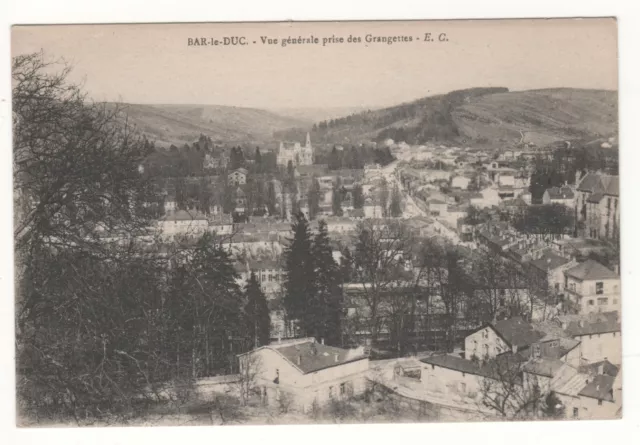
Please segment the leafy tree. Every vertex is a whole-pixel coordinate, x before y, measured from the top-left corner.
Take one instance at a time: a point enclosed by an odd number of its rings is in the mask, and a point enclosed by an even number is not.
[[[249,280],[245,288],[245,297],[247,301],[245,308],[246,324],[248,331],[247,336],[253,340],[254,347],[257,347],[269,344],[270,336],[270,320],[269,311],[266,298],[262,291],[254,273],[252,272]]]

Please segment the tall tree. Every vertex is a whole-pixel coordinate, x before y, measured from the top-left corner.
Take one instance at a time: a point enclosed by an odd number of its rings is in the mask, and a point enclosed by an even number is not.
[[[269,309],[267,304],[267,300],[253,271],[245,288],[245,293],[246,303],[245,310],[246,324],[248,332],[248,336],[252,341],[253,348],[269,344],[270,338],[270,322]]]
[[[382,216],[387,217],[388,213],[389,192],[388,187],[388,183],[385,177],[380,182],[378,193],[378,202],[380,206],[382,212]]]
[[[391,197],[390,208],[389,210],[392,217],[398,217],[402,216],[402,198],[400,193],[398,184],[396,183],[394,186]]]
[[[333,187],[332,196],[332,208],[334,216],[343,216],[342,203],[343,195],[343,191],[339,177]]]
[[[310,298],[315,294],[315,265],[311,254],[312,240],[307,220],[302,213],[296,213],[292,227],[293,237],[284,252],[286,269],[284,286],[285,292],[283,303],[288,317],[292,320],[296,320],[303,335],[313,335],[316,327],[315,315],[309,311]]]
[[[358,185],[354,186],[353,193],[353,200],[354,208],[359,209],[361,209],[364,205],[364,201],[365,201],[362,187],[359,183]]]
[[[333,257],[326,222],[321,220],[318,226],[318,231],[313,240],[311,255],[314,261],[315,283],[314,289],[315,293],[312,300],[307,309],[310,313],[310,319],[314,319],[316,323],[314,331],[316,336],[325,339],[329,345],[341,345],[341,337],[342,303],[341,272]]]
[[[259,147],[256,147],[255,156],[256,173],[263,173],[264,171],[262,163],[262,158],[261,153]]]
[[[277,198],[276,194],[275,185],[273,181],[269,181],[268,186],[266,203],[270,216],[276,215],[277,202]]]
[[[309,218],[314,219],[320,210],[320,203],[319,205],[320,197],[320,186],[319,182],[315,176],[314,176],[311,187],[308,193],[308,198]]]

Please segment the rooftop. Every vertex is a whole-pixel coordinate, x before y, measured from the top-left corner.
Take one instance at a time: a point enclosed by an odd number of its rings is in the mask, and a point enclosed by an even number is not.
[[[582,281],[587,280],[612,279],[619,278],[618,274],[594,260],[590,259],[582,263],[581,263],[576,266],[565,271],[566,275],[576,278]]]
[[[554,377],[566,363],[561,360],[553,358],[542,357],[540,358],[532,359],[524,365],[523,370],[529,373],[538,375],[546,377]]]
[[[586,315],[564,315],[557,317],[563,325],[564,330],[573,337],[578,336],[617,332],[621,332],[621,326],[617,312],[604,312],[602,313],[594,313]]]
[[[579,395],[599,400],[604,400],[612,402],[614,401],[613,396],[613,385],[616,377],[605,375],[596,375],[579,393]]]
[[[284,357],[305,374],[367,358],[363,350],[352,350],[339,348],[317,343],[312,339],[304,342],[290,345],[269,345],[270,348],[277,349]]]
[[[520,317],[514,317],[506,320],[499,321],[491,325],[496,332],[508,343],[512,346],[521,347],[525,347],[537,342],[546,335],[542,332],[537,330],[529,323],[525,321]]]
[[[573,199],[574,195],[573,190],[569,187],[551,187],[546,191],[551,199]]]

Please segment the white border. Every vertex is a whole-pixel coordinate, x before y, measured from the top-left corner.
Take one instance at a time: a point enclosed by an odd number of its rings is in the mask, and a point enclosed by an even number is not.
[[[578,1],[539,0],[535,1],[491,0],[442,1],[436,2],[395,0],[386,2],[334,0],[319,0],[314,2],[265,0],[218,2],[210,0],[172,2],[165,0],[110,0],[97,3],[84,0],[9,0],[8,4],[0,0],[0,54],[0,143],[2,157],[0,179],[3,209],[0,213],[0,364],[0,419],[5,443],[85,444],[140,443],[239,443],[243,442],[317,444],[358,442],[377,443],[444,441],[448,443],[543,444],[638,443],[631,434],[640,432],[640,394],[638,390],[640,378],[640,314],[639,310],[640,286],[637,276],[640,242],[638,210],[640,151],[638,120],[638,81],[640,75],[637,44],[640,40],[640,23],[638,19],[638,3],[632,0]],[[621,421],[581,422],[493,423],[325,426],[213,427],[43,429],[19,430],[14,427],[14,361],[12,287],[12,182],[10,139],[10,24],[242,21],[315,20],[420,19],[559,17],[617,16],[619,29],[621,177],[622,191],[622,245],[624,417]]]

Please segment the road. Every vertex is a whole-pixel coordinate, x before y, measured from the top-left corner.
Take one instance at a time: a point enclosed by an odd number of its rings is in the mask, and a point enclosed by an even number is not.
[[[416,203],[413,197],[408,194],[404,188],[402,183],[396,179],[395,174],[399,161],[396,160],[386,166],[381,167],[381,173],[386,179],[391,188],[395,184],[397,183],[403,199],[405,206],[403,214],[403,218],[409,218],[421,216],[427,216],[427,212],[421,209]]]

